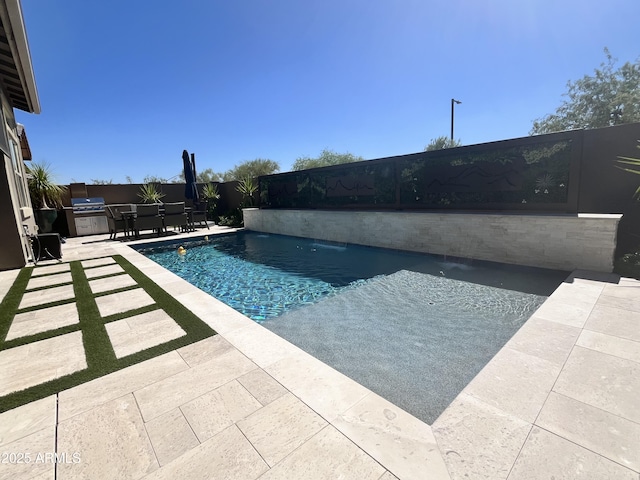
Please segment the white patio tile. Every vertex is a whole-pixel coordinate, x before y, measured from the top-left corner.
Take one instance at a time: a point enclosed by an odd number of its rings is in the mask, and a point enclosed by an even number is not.
[[[234,380],[185,404],[180,407],[189,424],[200,442],[204,442],[229,426],[245,418],[263,406],[239,383]]]
[[[534,426],[507,480],[538,480],[543,478],[558,480],[601,480],[605,479],[626,480],[638,480],[638,474],[584,448],[537,427]]]
[[[88,268],[84,270],[87,279],[91,279],[96,278],[102,276],[123,273],[124,271],[122,267],[118,264],[114,264],[108,265],[92,268]]]
[[[46,397],[18,407],[0,414],[0,446],[11,443],[19,439],[30,435],[42,429],[54,429],[56,421],[56,395],[51,395]]]
[[[287,357],[267,367],[265,371],[286,388],[330,422],[352,407],[371,392],[366,388],[320,361],[304,352],[300,352],[294,356]]]
[[[141,288],[136,289],[102,296],[95,299],[97,305],[101,316],[104,317],[144,307],[155,303],[152,297]]]
[[[39,333],[79,323],[79,317],[75,302],[36,310],[28,312],[16,314],[11,324],[6,340],[9,340]]]
[[[562,366],[566,360],[582,329],[546,320],[533,316],[522,327],[509,341],[505,346],[509,348],[520,352],[538,357],[558,365]]]
[[[84,478],[95,480],[121,478],[139,478],[155,470],[159,467],[134,398],[131,393],[61,422],[58,427],[58,450],[64,452],[79,452],[81,459],[79,463],[59,464],[57,478],[61,480],[67,479]]]
[[[180,348],[177,351],[187,364],[192,367],[211,360],[231,350],[236,350],[233,346],[220,335],[215,335],[205,339]]]
[[[633,341],[640,342],[640,312],[634,312],[618,308],[605,306],[597,304],[588,319],[584,328],[593,331],[628,339]]]
[[[629,340],[606,334],[584,330],[581,334],[576,344],[582,347],[587,348],[611,355],[630,360],[640,363],[640,342]]]
[[[340,479],[379,480],[386,470],[334,428],[330,425],[315,435],[269,471],[259,478],[262,480],[287,480],[291,479],[322,480],[331,478]]]
[[[47,275],[61,272],[70,271],[70,263],[56,263],[56,264],[44,266],[38,266],[34,267],[33,271],[31,276],[33,277],[43,275]]]
[[[53,479],[55,465],[49,456],[56,452],[55,435],[55,425],[51,425],[5,445],[4,444],[0,450],[0,480],[21,480],[31,479],[37,477],[50,475]],[[16,461],[11,461],[12,455],[17,455]],[[60,449],[60,453],[64,452]],[[49,457],[49,461],[45,460]]]
[[[105,327],[117,358],[121,358],[186,335],[185,331],[163,310],[159,309],[105,324]]]
[[[337,429],[370,455],[384,467],[400,478],[418,478],[428,471],[431,479],[449,479],[449,475],[431,428],[426,424],[374,393],[371,393],[332,422]]]
[[[96,294],[118,289],[137,285],[137,282],[127,274],[124,274],[115,276],[103,278],[89,281],[90,288],[93,293]]]
[[[23,296],[19,306],[20,309],[42,305],[53,302],[57,302],[74,298],[74,292],[73,285],[64,285],[62,286],[52,287],[38,291],[26,292]]]
[[[66,283],[71,283],[72,279],[71,272],[64,272],[60,273],[51,275],[35,277],[30,278],[27,284],[26,290],[30,290],[38,288],[54,286]]]
[[[531,429],[531,424],[495,408],[465,394],[461,394],[454,401],[434,423],[432,429],[453,480],[464,479],[506,479],[515,460]]]
[[[187,370],[188,366],[176,352],[172,351],[163,355],[147,360],[77,386],[59,393],[59,420],[64,420],[112,400],[116,399],[178,373]]]
[[[582,328],[593,308],[595,302],[574,302],[569,299],[559,298],[557,300],[550,296],[534,314],[536,317],[575,327]]]
[[[607,294],[603,293],[599,299],[598,304],[604,306],[618,308],[634,312],[640,312],[640,297],[636,298],[625,296],[614,296]],[[637,288],[636,290],[634,286],[634,291],[637,292]]]
[[[39,341],[0,351],[0,396],[16,391],[20,391],[35,385],[87,368],[81,332],[73,332],[67,334]]]
[[[549,393],[560,371],[561,366],[538,357],[520,352],[509,348],[503,348],[468,385],[463,392],[497,408],[528,422],[533,423]]]
[[[237,379],[262,405],[266,405],[287,393],[287,390],[272,377],[263,370],[261,369],[256,369]]]
[[[145,421],[149,421],[154,418],[221,386],[230,381],[256,368],[256,365],[236,350],[232,350],[208,362],[203,363],[178,374],[166,378],[134,392]]]
[[[573,350],[553,389],[556,392],[633,421],[640,423],[640,408],[638,408],[638,398],[640,398],[640,364],[635,362],[577,346]]]
[[[148,480],[205,479],[211,478],[230,479],[256,479],[263,473],[268,470],[268,466],[237,427],[232,425],[214,437],[187,452],[143,479]]]
[[[0,302],[2,301],[12,286],[16,279],[20,271],[20,270],[16,269],[14,270],[8,270],[0,272]]]
[[[156,455],[161,466],[165,465],[191,449],[197,447],[200,443],[182,413],[179,409],[174,409],[145,424],[146,429]]]
[[[257,411],[245,419],[237,423],[238,427],[269,465],[273,466],[292,452],[327,425],[326,421],[293,395],[289,393]]]
[[[109,256],[109,257],[98,258],[89,260],[85,260],[81,261],[81,264],[84,269],[89,269],[93,267],[103,266],[106,265],[114,264],[117,262],[113,258]]]
[[[611,460],[635,471],[640,472],[640,424],[625,419],[565,396],[552,392],[546,402],[536,422],[537,425],[570,441],[580,445]]]

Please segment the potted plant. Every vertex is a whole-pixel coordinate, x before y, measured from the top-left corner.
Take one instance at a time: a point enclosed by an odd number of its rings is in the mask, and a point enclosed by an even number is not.
[[[35,210],[35,216],[38,227],[40,233],[49,233],[53,230],[52,226],[58,215],[58,209],[62,208],[62,198],[67,191],[67,187],[56,184],[53,178],[53,174],[49,163],[34,163],[27,166],[28,180],[28,185],[32,204]]]
[[[147,183],[142,185],[139,193],[137,194],[141,199],[145,203],[161,203],[161,199],[166,195],[161,193],[158,188],[156,183]]]

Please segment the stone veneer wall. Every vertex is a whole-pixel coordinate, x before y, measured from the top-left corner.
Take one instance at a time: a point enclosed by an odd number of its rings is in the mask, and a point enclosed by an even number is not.
[[[331,241],[469,258],[571,271],[577,269],[612,272],[617,230],[621,215],[596,214],[554,215],[479,213],[338,211],[260,209],[244,209],[245,229]]]

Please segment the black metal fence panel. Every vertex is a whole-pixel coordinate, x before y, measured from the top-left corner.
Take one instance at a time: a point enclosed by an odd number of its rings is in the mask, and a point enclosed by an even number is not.
[[[582,131],[576,131],[483,144],[306,170],[260,177],[260,208],[306,208],[439,209],[524,210],[576,212]]]

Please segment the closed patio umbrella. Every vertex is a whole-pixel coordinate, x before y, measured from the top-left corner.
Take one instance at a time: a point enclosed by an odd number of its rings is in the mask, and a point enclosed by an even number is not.
[[[197,203],[198,200],[198,192],[196,182],[195,173],[195,169],[189,156],[189,153],[184,149],[182,154],[184,170],[185,180],[185,198],[190,199]]]

